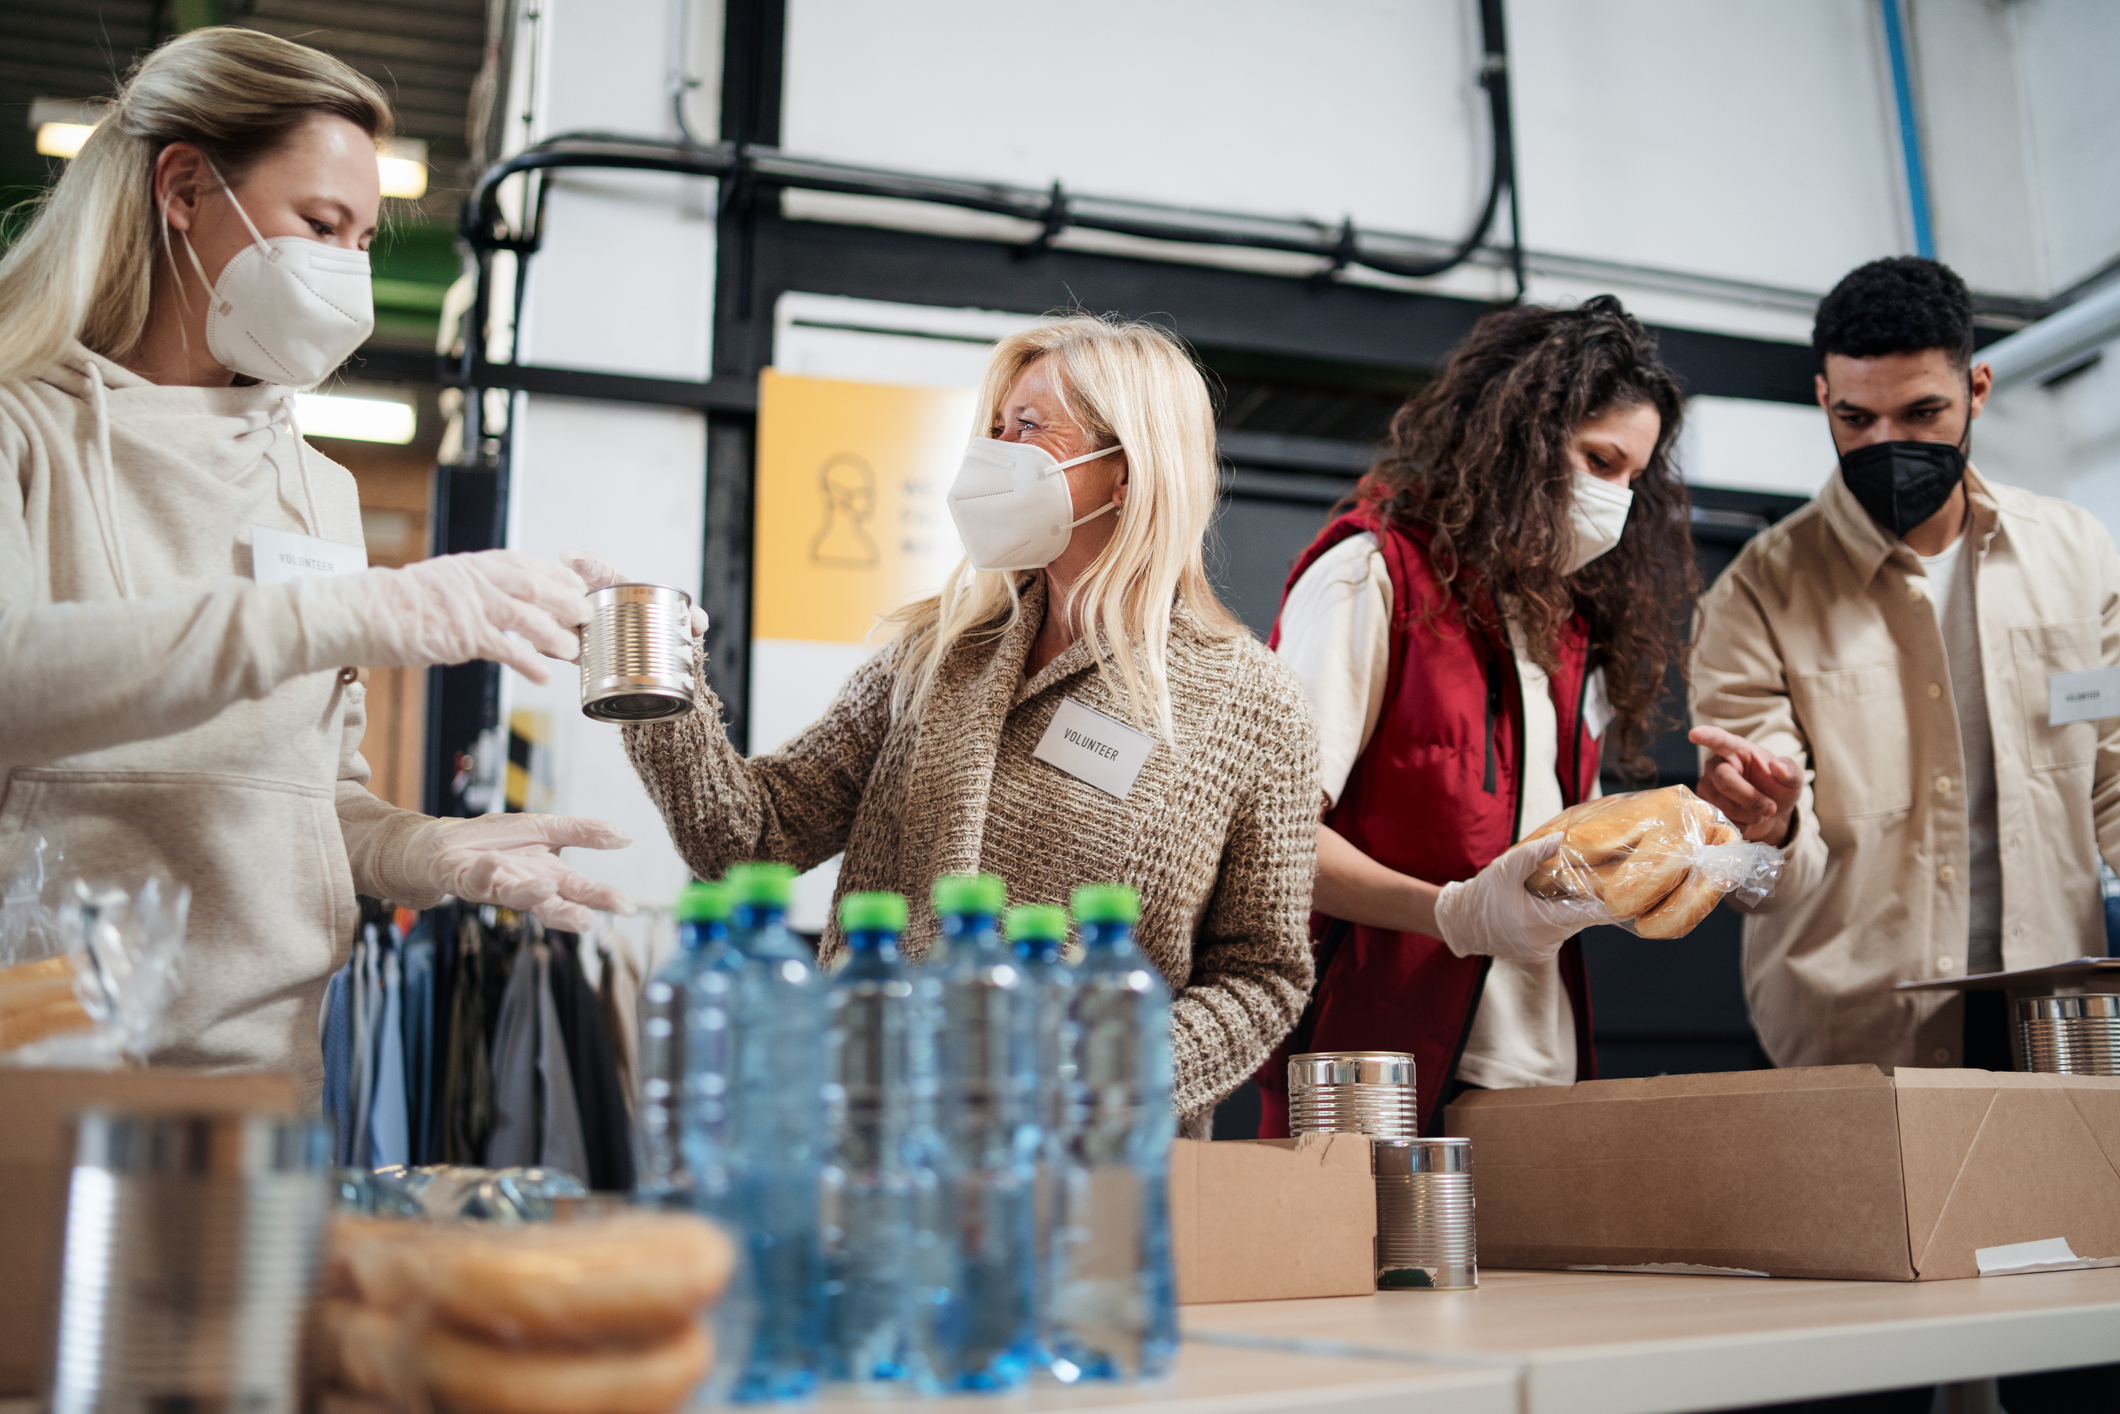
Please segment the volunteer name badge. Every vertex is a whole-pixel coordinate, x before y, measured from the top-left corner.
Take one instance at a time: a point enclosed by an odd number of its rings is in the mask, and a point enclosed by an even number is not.
[[[2049,725],[2056,727],[2076,722],[2120,716],[2120,665],[2082,671],[2053,673],[2050,677]]]
[[[1154,739],[1069,697],[1064,699],[1034,753],[1034,757],[1121,800],[1126,799],[1154,744]]]
[[[364,545],[348,545],[305,534],[259,525],[252,525],[253,579],[260,586],[278,585],[304,578],[358,573],[368,569]]]

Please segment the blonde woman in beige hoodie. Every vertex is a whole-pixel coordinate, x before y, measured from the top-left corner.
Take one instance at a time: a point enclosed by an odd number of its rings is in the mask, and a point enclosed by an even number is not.
[[[158,872],[192,887],[186,982],[158,1063],[293,1070],[314,1102],[321,1080],[318,1004],[355,928],[357,891],[424,908],[448,894],[530,910],[558,927],[583,927],[592,908],[624,909],[625,899],[560,864],[561,846],[620,847],[628,841],[601,821],[520,815],[441,821],[392,807],[367,792],[359,666],[425,666],[491,658],[543,682],[540,654],[572,659],[586,610],[581,579],[560,566],[508,551],[440,557],[400,570],[357,570],[362,529],[352,476],[301,442],[292,391],[326,377],[372,326],[365,254],[381,207],[375,145],[391,132],[389,104],[371,82],[321,52],[255,32],[215,27],[174,39],[146,57],[0,268],[0,865],[38,837],[63,846],[68,873],[126,881]],[[351,559],[357,571],[283,579],[265,572],[268,552],[300,569]]]

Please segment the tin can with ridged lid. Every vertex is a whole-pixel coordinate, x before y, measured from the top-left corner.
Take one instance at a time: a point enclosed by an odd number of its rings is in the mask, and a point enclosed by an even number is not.
[[[582,631],[582,711],[593,719],[622,723],[650,721],[689,712],[695,699],[691,598],[681,590],[661,585],[631,583],[608,586],[588,594],[591,618]]]
[[[53,1414],[181,1409],[226,1414],[293,1414],[299,1404],[299,1344],[316,1296],[329,1189],[329,1133],[315,1120],[250,1115],[138,1115],[90,1110],[79,1119],[65,1222],[58,1333],[48,1401]]]
[[[2120,994],[2065,994],[2052,996],[2015,998],[2011,1004],[2016,1024],[2017,1057],[2020,1068],[2035,1072],[2090,1075],[2120,1075]]]

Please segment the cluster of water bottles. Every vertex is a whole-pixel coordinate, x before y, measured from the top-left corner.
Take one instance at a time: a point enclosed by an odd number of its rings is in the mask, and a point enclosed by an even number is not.
[[[853,893],[840,900],[849,957],[830,975],[785,924],[793,872],[780,865],[736,865],[721,884],[690,884],[677,904],[683,947],[643,994],[642,1196],[698,1209],[744,1234],[751,1268],[725,1393],[739,1403],[804,1398],[823,1380],[900,1385],[915,1391],[1004,1391],[1045,1376],[1065,1382],[1149,1377],[1169,1369],[1178,1343],[1165,1188],[1173,1122],[1168,989],[1132,938],[1140,900],[1127,885],[1084,885],[1071,896],[1081,958],[1064,962],[1068,912],[1052,905],[1007,908],[1004,881],[992,875],[941,877],[931,893],[942,936],[929,958],[909,964],[898,951],[909,908],[898,893]]]

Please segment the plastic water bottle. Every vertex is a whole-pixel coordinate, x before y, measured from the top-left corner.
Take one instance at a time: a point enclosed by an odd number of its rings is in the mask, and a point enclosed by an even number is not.
[[[705,1207],[745,1234],[757,1307],[748,1357],[734,1380],[731,1397],[739,1403],[802,1398],[817,1384],[822,1327],[822,1275],[818,1232],[827,988],[813,953],[785,927],[794,871],[778,864],[744,864],[731,869],[726,879],[733,908],[730,938],[742,958],[730,994],[731,1065],[728,1074],[725,1191],[708,1194]]]
[[[1035,1169],[1035,1303],[1039,1324],[1038,1360],[1041,1365],[1051,1365],[1050,1317],[1052,1276],[1052,1230],[1057,1215],[1060,1176],[1063,1172],[1062,1127],[1067,1084],[1071,1076],[1072,1048],[1067,1038],[1068,1006],[1073,977],[1061,954],[1069,929],[1065,910],[1053,905],[1026,905],[1008,909],[1003,929],[1037,997],[1035,1038],[1038,1082],[1034,1111],[1041,1134]]]
[[[640,1066],[637,1125],[639,1150],[635,1193],[650,1203],[681,1203],[689,1199],[695,1182],[681,1140],[687,1065],[686,1025],[695,976],[712,953],[727,951],[727,891],[720,885],[694,881],[679,893],[674,909],[679,931],[679,950],[650,976],[640,997]]]
[[[1176,1125],[1171,1105],[1172,1071],[1168,988],[1132,939],[1140,901],[1133,887],[1089,884],[1073,891],[1072,906],[1085,952],[1074,973],[1068,1013],[1074,1062],[1066,1109],[1060,1216],[1055,1232],[1051,1321],[1054,1376],[1063,1381],[1151,1377],[1168,1371],[1176,1356],[1177,1330],[1167,1208],[1168,1156]]]
[[[1021,1386],[1037,1361],[1035,1165],[1041,1141],[1037,1119],[1037,994],[1022,964],[1005,949],[995,924],[1005,900],[1004,882],[992,875],[946,876],[935,881],[932,897],[949,953],[941,964],[944,1018],[939,1045],[938,1127],[949,1151],[954,1200],[950,1207],[958,1285],[952,1294],[948,1336],[952,1364],[944,1382],[954,1389],[989,1391]]]
[[[901,1382],[926,1390],[938,1389],[942,1360],[935,1292],[925,1288],[919,1217],[937,1185],[931,1128],[934,1015],[919,996],[897,947],[908,918],[906,900],[897,893],[851,893],[841,900],[840,915],[849,950],[849,961],[832,979],[825,1107],[828,1141],[823,1174],[821,1208],[825,1304],[824,1367],[828,1379]],[[928,1065],[925,1086],[917,1071]]]

